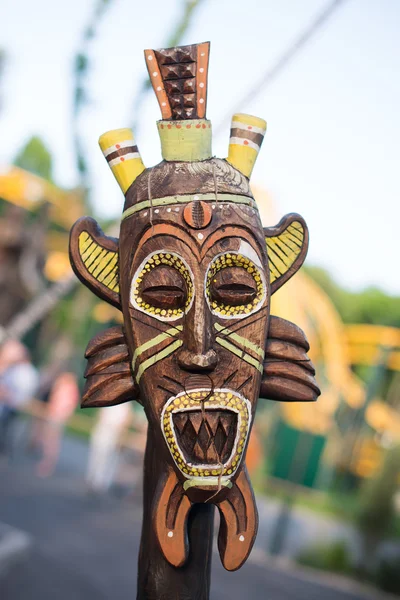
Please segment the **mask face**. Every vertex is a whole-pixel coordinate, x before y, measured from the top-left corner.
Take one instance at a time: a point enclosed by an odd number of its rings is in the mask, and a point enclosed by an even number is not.
[[[211,156],[211,123],[204,118],[209,44],[199,45],[145,52],[149,72],[164,118],[158,125],[164,161],[150,169],[145,169],[131,131],[126,129],[109,132],[100,137],[100,146],[125,196],[119,240],[105,236],[93,219],[81,218],[71,230],[70,247],[71,264],[78,277],[98,296],[123,311],[123,326],[115,326],[99,334],[88,344],[83,406],[108,406],[135,399],[144,406],[149,423],[152,483],[151,492],[154,530],[165,559],[175,567],[184,565],[188,555],[186,524],[192,503],[213,502],[219,509],[221,521],[218,544],[223,565],[230,570],[238,569],[250,553],[257,530],[257,513],[244,459],[259,397],[289,401],[314,401],[319,394],[304,335],[295,325],[270,315],[270,296],[296,272],[304,261],[308,244],[308,229],[300,215],[288,215],[275,227],[263,228],[248,181],[265,133],[265,121],[248,115],[233,116],[228,159],[222,160]]]
[[[177,210],[159,209],[149,225],[149,215],[128,218],[121,229],[121,250],[125,247],[124,240],[139,239],[125,252],[121,252],[121,269],[128,277],[120,284],[125,323],[129,323],[132,370],[152,426],[160,432],[159,438],[179,479],[193,490],[199,488],[211,496],[218,488],[235,478],[245,453],[261,382],[269,309],[269,271],[264,236],[257,212],[252,207],[238,207],[216,203],[203,206],[197,201]],[[194,229],[192,220],[199,212],[209,221],[205,227]],[[145,230],[135,235],[141,220]]]

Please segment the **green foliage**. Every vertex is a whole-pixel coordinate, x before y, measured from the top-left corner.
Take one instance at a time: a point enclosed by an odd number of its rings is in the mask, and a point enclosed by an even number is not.
[[[173,47],[179,45],[184,35],[188,29],[195,11],[204,0],[184,0],[183,4],[183,8],[181,18],[178,22],[175,30],[171,34],[167,40],[166,47]]]
[[[86,27],[82,37],[81,46],[74,59],[73,111],[72,130],[76,160],[76,164],[80,177],[80,186],[88,192],[90,186],[88,168],[88,164],[84,155],[84,146],[81,136],[81,131],[79,120],[82,111],[87,102],[88,95],[86,91],[87,79],[91,66],[89,53],[90,43],[95,37],[102,19],[111,5],[113,0],[97,0],[94,7],[89,23]]]
[[[391,296],[374,287],[368,288],[360,292],[350,292],[340,287],[324,269],[317,267],[307,267],[306,270],[309,275],[329,296],[345,323],[356,323],[377,324],[400,327],[400,297]]]
[[[34,135],[17,154],[14,160],[14,164],[19,167],[37,175],[49,181],[52,181],[52,157],[48,149],[40,137]]]
[[[342,574],[349,574],[352,570],[351,556],[345,541],[341,540],[337,540],[329,544],[321,544],[313,546],[301,552],[296,559],[299,564],[310,567]]]
[[[398,480],[400,473],[400,446],[397,446],[387,451],[382,465],[380,470],[374,478],[365,481],[360,491],[360,501],[359,510],[356,521],[361,531],[364,535],[378,539],[383,538],[388,531],[394,520],[394,496],[398,487]]]

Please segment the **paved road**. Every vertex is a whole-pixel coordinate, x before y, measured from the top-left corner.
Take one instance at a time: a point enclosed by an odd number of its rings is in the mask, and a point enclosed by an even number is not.
[[[141,511],[139,498],[120,499],[110,497],[95,499],[86,497],[82,478],[64,468],[55,476],[47,480],[39,480],[28,464],[0,465],[0,520],[31,534],[34,543],[29,560],[15,567],[0,583],[0,600],[120,600],[135,599],[136,577],[136,565],[140,531]],[[249,598],[256,600],[361,600],[371,596],[331,588],[310,579],[283,571],[256,556],[237,573],[226,573],[214,556],[211,600],[231,600]]]

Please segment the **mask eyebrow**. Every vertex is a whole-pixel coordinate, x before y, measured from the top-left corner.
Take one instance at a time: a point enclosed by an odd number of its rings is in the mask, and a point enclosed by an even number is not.
[[[232,239],[237,240],[240,244],[244,242],[249,245],[252,250],[257,254],[257,258],[263,262],[263,260],[267,261],[264,237],[262,236],[260,230],[260,240],[257,239],[253,230],[248,229],[241,225],[228,225],[223,227],[223,231],[220,229],[211,233],[203,242],[201,250],[201,259],[203,260],[210,250],[214,247],[216,243],[225,239]],[[240,252],[239,248],[236,248],[231,251]],[[227,248],[224,252],[230,252]]]
[[[136,255],[148,240],[152,240],[157,237],[166,236],[172,237],[184,243],[196,257],[199,262],[200,260],[200,254],[197,246],[192,238],[184,228],[177,224],[169,224],[162,223],[153,226],[146,231],[139,241],[134,253]]]

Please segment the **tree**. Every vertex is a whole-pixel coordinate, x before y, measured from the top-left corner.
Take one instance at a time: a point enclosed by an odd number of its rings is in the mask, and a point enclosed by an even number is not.
[[[360,491],[360,506],[357,518],[358,525],[362,535],[363,545],[363,563],[362,567],[368,571],[374,567],[375,563],[375,555],[378,544],[388,532],[393,521],[394,517],[394,497],[397,490],[400,472],[400,445],[391,448],[387,451],[381,467],[379,471],[375,477],[365,482]]]
[[[17,154],[14,160],[15,165],[43,178],[49,181],[52,181],[52,174],[53,162],[50,152],[41,138],[37,136],[33,136]]]
[[[328,295],[331,299],[345,323],[362,323],[400,327],[400,298],[398,297],[389,295],[375,287],[370,287],[360,292],[351,292],[342,288],[337,284],[326,270],[318,267],[306,267],[307,272],[312,278]]]

